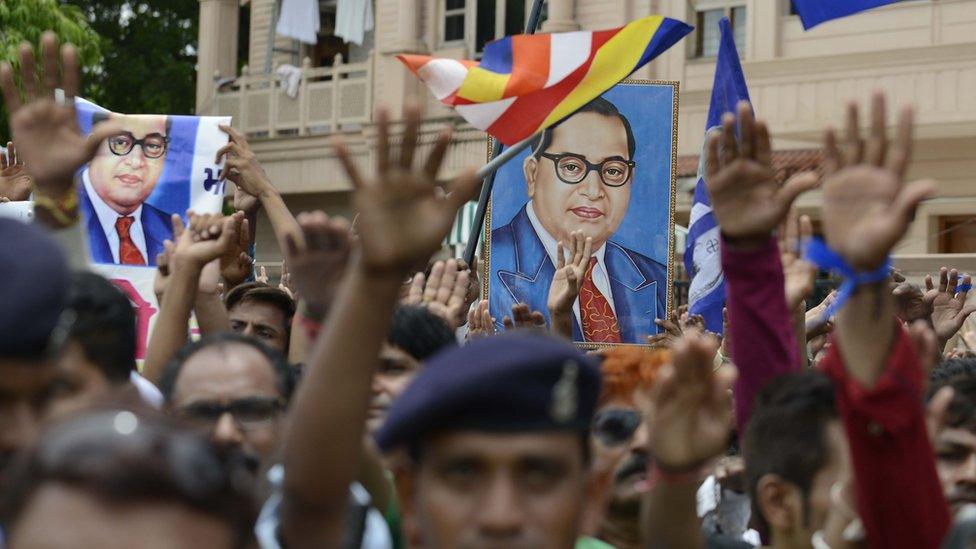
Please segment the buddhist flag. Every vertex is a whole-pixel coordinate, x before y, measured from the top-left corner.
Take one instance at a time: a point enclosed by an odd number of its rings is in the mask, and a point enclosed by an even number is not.
[[[511,36],[489,43],[480,62],[415,55],[402,55],[397,57],[427,85],[439,101],[451,106],[471,124],[495,137],[506,145],[513,145],[568,116],[668,49],[691,31],[692,27],[680,21],[660,16],[649,16],[611,30]]]

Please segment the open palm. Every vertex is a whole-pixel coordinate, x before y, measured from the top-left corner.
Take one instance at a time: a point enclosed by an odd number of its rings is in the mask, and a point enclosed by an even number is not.
[[[457,210],[474,195],[477,181],[471,172],[456,178],[446,194],[437,186],[436,177],[450,141],[450,131],[443,132],[438,138],[433,151],[422,170],[413,167],[420,120],[419,108],[411,107],[406,110],[406,123],[400,155],[395,159],[390,146],[388,113],[382,109],[377,112],[377,178],[369,183],[361,176],[349,152],[340,140],[335,143],[336,152],[355,188],[354,203],[359,213],[357,227],[362,251],[361,260],[367,271],[403,273],[420,261],[424,261],[438,249],[454,222]]]

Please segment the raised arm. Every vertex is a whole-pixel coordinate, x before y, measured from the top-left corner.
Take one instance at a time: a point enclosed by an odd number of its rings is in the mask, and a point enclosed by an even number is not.
[[[236,184],[244,193],[257,198],[268,216],[280,247],[284,251],[286,240],[289,236],[294,239],[300,237],[300,230],[294,217],[288,209],[281,196],[268,177],[243,134],[230,126],[219,126],[228,135],[231,141],[217,152],[216,162],[225,161],[223,175]],[[235,203],[239,199],[235,194]]]
[[[22,85],[27,102],[22,101],[20,92],[14,81],[14,71],[8,62],[0,63],[0,87],[9,116],[9,124],[20,160],[29,168],[34,179],[35,221],[49,229],[68,259],[72,269],[86,269],[89,262],[87,242],[79,220],[78,200],[74,184],[74,176],[78,169],[93,158],[101,141],[119,131],[119,122],[110,120],[95,126],[87,138],[81,134],[77,123],[73,101],[79,90],[80,77],[78,54],[73,45],[65,44],[61,49],[59,58],[57,38],[53,32],[46,30],[41,39],[43,71],[40,78],[35,72],[36,66],[32,47],[26,42],[21,44],[19,52]],[[55,102],[54,91],[57,87],[64,90],[65,102]]]
[[[281,536],[290,547],[333,547],[339,545],[349,485],[359,472],[372,377],[402,282],[412,266],[425,260],[437,250],[452,225],[458,208],[473,195],[477,181],[470,174],[457,179],[445,198],[437,191],[436,176],[450,140],[450,133],[441,134],[423,170],[413,167],[420,117],[418,108],[410,108],[406,111],[406,127],[400,155],[390,154],[388,114],[383,110],[378,111],[377,179],[368,183],[361,176],[340,141],[335,148],[355,189],[354,201],[358,214],[359,253],[354,257],[321,334],[310,353],[304,380],[296,394],[286,432],[284,452],[285,477]],[[303,255],[309,253],[327,230],[324,216],[316,215],[302,220],[303,238],[289,239],[287,249],[297,278]]]
[[[230,246],[242,218],[242,213],[227,218],[217,215],[191,215],[189,225],[182,233],[177,241],[168,262],[169,275],[160,306],[160,311],[147,349],[144,371],[145,378],[158,384],[165,365],[180,347],[186,343],[189,318],[196,296],[201,274],[205,266],[214,261]]]
[[[585,271],[592,256],[592,238],[583,236],[581,230],[571,233],[571,241],[566,245],[561,242],[557,242],[557,263],[549,291],[547,303],[551,324],[551,331],[569,340],[573,340],[573,327],[574,305],[580,293]],[[568,253],[568,261],[564,254]]]
[[[878,93],[873,100],[871,130],[865,145],[859,134],[857,105],[849,106],[847,140],[842,154],[832,130],[827,132],[825,141],[826,173],[823,200],[824,231],[828,247],[861,279],[848,300],[841,305],[836,317],[834,343],[823,362],[823,368],[835,380],[837,404],[850,444],[858,510],[866,529],[870,547],[939,547],[949,524],[949,516],[936,471],[921,401],[924,373],[914,344],[895,317],[895,299],[888,285],[886,261],[894,245],[905,235],[918,203],[935,190],[931,182],[904,183],[912,142],[912,109],[902,110],[896,144],[889,148],[885,132],[884,97]]]
[[[652,393],[651,407],[648,411],[649,451],[652,462],[649,478],[650,489],[645,498],[643,513],[644,537],[648,548],[702,548],[704,544],[700,521],[696,511],[696,492],[701,482],[705,463],[723,453],[731,438],[732,408],[729,395],[736,373],[733,367],[714,370],[714,357],[720,344],[714,336],[691,330],[679,338],[672,348],[672,364],[664,366],[658,375]]]
[[[714,214],[722,234],[722,266],[727,285],[726,294],[733,362],[739,367],[740,376],[735,385],[736,422],[741,433],[748,421],[756,394],[769,379],[785,372],[800,370],[801,365],[790,308],[787,304],[784,275],[774,231],[783,223],[796,196],[818,184],[816,176],[808,173],[795,176],[782,186],[776,183],[771,164],[771,148],[769,132],[764,122],[755,120],[748,102],[737,105],[740,139],[736,139],[736,117],[730,114],[724,115],[721,131],[714,131],[707,136],[705,179],[711,197]]]

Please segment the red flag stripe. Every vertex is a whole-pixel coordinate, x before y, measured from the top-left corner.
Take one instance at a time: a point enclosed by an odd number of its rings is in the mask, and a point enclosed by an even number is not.
[[[518,141],[519,136],[531,135],[545,120],[553,109],[560,104],[565,97],[574,90],[587,73],[599,48],[618,33],[620,29],[593,32],[590,54],[585,63],[556,85],[519,97],[500,118],[485,131],[503,142],[512,143]]]

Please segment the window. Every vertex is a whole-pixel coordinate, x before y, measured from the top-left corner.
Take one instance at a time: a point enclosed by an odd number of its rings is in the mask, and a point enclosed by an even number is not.
[[[724,17],[729,17],[733,32],[733,38],[740,55],[744,55],[746,39],[746,6],[728,6],[697,10],[697,16],[696,35],[694,57],[699,58],[713,57],[717,55],[721,36],[719,22]],[[713,6],[717,2],[708,2]]]
[[[445,0],[444,23],[443,40],[447,42],[464,40],[465,36],[466,0]]]
[[[443,42],[452,42],[465,41],[475,54],[482,52],[488,42],[505,36],[523,33],[527,12],[527,0],[444,0],[444,19]]]
[[[976,253],[976,217],[969,215],[956,215],[939,217],[938,248],[938,253]]]

